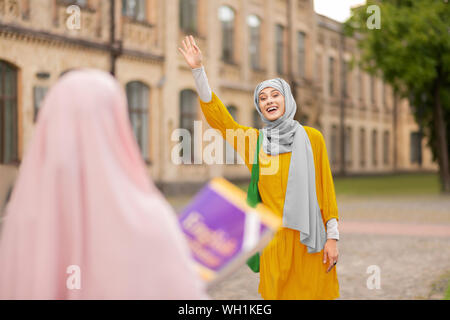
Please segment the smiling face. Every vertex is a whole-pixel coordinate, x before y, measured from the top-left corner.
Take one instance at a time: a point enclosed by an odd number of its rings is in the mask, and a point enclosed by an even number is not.
[[[259,96],[259,107],[263,115],[266,119],[270,121],[274,121],[281,117],[285,112],[285,98],[278,90],[271,87],[267,87],[260,92],[258,98]]]

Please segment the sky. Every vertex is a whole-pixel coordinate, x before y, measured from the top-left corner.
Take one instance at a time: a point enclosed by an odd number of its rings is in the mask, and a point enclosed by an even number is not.
[[[348,18],[350,17],[350,8],[356,5],[363,4],[367,1],[363,0],[314,0],[314,7],[316,12],[323,15],[340,22],[344,22]]]

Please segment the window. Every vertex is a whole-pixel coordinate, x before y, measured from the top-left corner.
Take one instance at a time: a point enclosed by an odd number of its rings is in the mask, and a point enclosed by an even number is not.
[[[303,126],[308,125],[309,121],[309,116],[305,113],[301,112],[299,119],[299,121]]]
[[[342,64],[343,71],[342,69],[343,77],[342,76],[343,80],[342,86],[343,84],[344,97],[348,97],[348,85],[347,81],[348,71],[348,65],[347,61],[343,61],[343,66]]]
[[[347,127],[345,134],[345,161],[346,165],[351,166],[352,164],[353,145],[352,144],[352,129],[351,127]]]
[[[329,95],[331,96],[335,95],[335,61],[334,57],[329,57]]]
[[[67,5],[77,5],[81,7],[83,7],[87,6],[88,2],[88,0],[63,0],[63,2]]]
[[[126,84],[126,90],[128,102],[129,116],[134,134],[141,150],[142,155],[145,160],[149,162],[149,131],[148,126],[149,118],[148,120],[149,100],[149,87],[140,81],[134,81]]]
[[[350,93],[352,90],[352,72],[350,64],[348,61],[344,61],[343,66],[344,78],[343,76],[344,82],[343,84],[344,88],[344,93],[345,97],[350,97]]]
[[[338,142],[338,129],[336,125],[333,125],[331,131],[331,159],[332,165],[337,165],[338,163],[338,151],[339,147]]]
[[[285,69],[284,62],[285,56],[284,44],[285,28],[281,25],[277,24],[276,27],[276,69],[278,74],[284,74],[284,67]]]
[[[227,6],[221,6],[219,9],[219,20],[221,21],[222,33],[222,60],[229,63],[234,63],[234,55],[233,57],[234,49],[234,35],[235,13],[231,8]]]
[[[364,82],[363,73],[361,69],[359,69],[358,74],[358,92],[359,100],[363,100],[364,98]]]
[[[259,129],[263,128],[264,124],[259,113],[255,108],[253,111],[253,127]]]
[[[197,19],[198,7],[198,0],[180,0],[179,16],[180,20],[180,28],[186,33],[197,33],[198,31]]]
[[[389,165],[389,154],[390,146],[389,131],[385,131],[384,133],[383,142],[383,161],[385,165]]]
[[[360,165],[361,167],[365,167],[366,161],[366,139],[365,134],[366,136],[365,130],[364,128],[360,128],[359,146],[360,152]]]
[[[315,60],[316,66],[316,75],[315,79],[322,85],[322,71],[323,73],[322,64],[322,55],[318,53],[316,55],[316,62]]]
[[[236,121],[237,117],[237,108],[234,106],[232,105],[227,107],[228,112],[229,112],[233,119],[234,120]]]
[[[372,132],[372,162],[373,166],[377,166],[377,162],[378,154],[377,149],[378,151],[377,135],[377,131],[374,129]]]
[[[146,4],[147,0],[122,0],[122,13],[123,15],[139,21],[143,21],[146,20],[146,13],[147,9]]]
[[[17,69],[13,66],[5,62],[0,60],[0,164],[6,164],[18,160],[18,126],[17,103]]]
[[[49,88],[40,86],[35,86],[33,89],[33,95],[34,115],[34,121],[38,120],[37,119],[37,116],[43,100]]]
[[[190,150],[191,152],[191,160],[195,159],[194,158],[194,122],[197,118],[197,95],[194,91],[189,89],[184,89],[186,90],[181,91],[180,98],[180,128],[188,130],[190,134],[191,140]],[[180,157],[184,158],[183,157],[184,148],[180,153]]]
[[[374,76],[370,76],[370,99],[371,103],[375,103],[375,81]]]
[[[410,160],[411,164],[417,163],[419,164],[421,160],[421,143],[420,132],[411,132],[410,135]]]
[[[28,20],[29,20],[30,16],[30,0],[26,0],[22,1],[22,15],[23,19]]]
[[[297,49],[298,61],[298,70],[299,74],[301,77],[305,77],[305,63],[306,59],[305,52],[305,33],[303,32],[299,32],[297,33],[298,37]]]
[[[224,141],[224,163],[227,164],[237,164],[238,159],[238,155],[232,145],[231,145],[226,141]],[[237,116],[237,108],[234,106],[228,106],[227,109],[232,117],[236,122]]]
[[[89,0],[74,0],[76,1],[72,1],[74,2],[78,5],[82,6],[86,6],[88,1]]]
[[[260,49],[261,27],[261,20],[255,15],[249,15],[247,18],[247,22],[249,29],[250,42],[249,46],[250,62],[252,68],[258,70],[260,67],[261,60],[260,55]]]

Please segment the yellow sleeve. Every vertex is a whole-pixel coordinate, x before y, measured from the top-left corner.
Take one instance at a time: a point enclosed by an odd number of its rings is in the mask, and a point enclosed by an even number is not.
[[[316,189],[318,201],[320,206],[324,223],[333,218],[339,220],[337,203],[336,198],[334,184],[329,162],[325,141],[323,135],[318,130],[315,139],[315,145],[316,159],[315,163],[316,167]]]
[[[235,121],[222,102],[213,91],[212,94],[212,100],[209,102],[205,102],[200,99],[199,100],[201,108],[206,120],[211,127],[219,131],[222,136],[236,151],[244,160],[247,167],[251,170],[253,158],[255,150],[257,138],[259,133],[257,129],[240,125]]]

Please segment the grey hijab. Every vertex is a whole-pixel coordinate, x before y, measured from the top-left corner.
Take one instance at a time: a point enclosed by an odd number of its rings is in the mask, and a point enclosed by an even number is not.
[[[277,155],[283,153],[292,152],[283,212],[283,227],[294,229],[300,231],[300,242],[307,246],[309,253],[321,252],[326,241],[326,233],[316,194],[315,169],[312,148],[308,135],[302,125],[294,119],[297,110],[297,106],[288,83],[280,78],[262,81],[254,90],[254,103],[265,125],[261,130],[262,142],[264,152],[270,155]],[[275,121],[269,121],[263,116],[259,107],[259,93],[268,86],[278,90],[285,97],[285,114]]]

